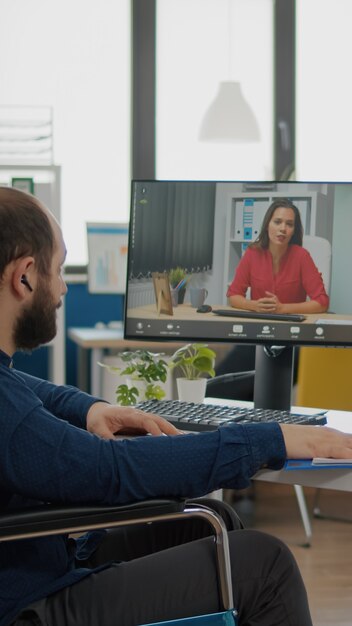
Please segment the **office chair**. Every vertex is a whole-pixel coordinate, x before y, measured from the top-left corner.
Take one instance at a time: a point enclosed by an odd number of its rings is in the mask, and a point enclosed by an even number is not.
[[[0,541],[12,541],[29,538],[47,536],[56,534],[84,532],[88,530],[145,524],[162,521],[185,520],[191,517],[200,518],[208,522],[211,526],[215,536],[216,558],[219,591],[222,610],[218,613],[155,623],[141,626],[159,626],[166,624],[170,626],[199,626],[203,624],[207,626],[237,626],[237,612],[233,607],[233,601],[229,546],[226,528],[222,519],[213,511],[202,505],[186,503],[182,500],[174,499],[156,499],[122,506],[88,506],[42,505],[28,509],[7,511],[0,513]]]
[[[303,247],[307,249],[322,276],[326,292],[329,293],[330,289],[331,274],[332,252],[331,243],[326,239],[318,236],[310,235],[303,235]]]
[[[249,370],[247,371],[226,373],[214,377],[207,380],[206,387],[206,397],[222,398],[245,401],[244,400],[253,401],[255,370]]]

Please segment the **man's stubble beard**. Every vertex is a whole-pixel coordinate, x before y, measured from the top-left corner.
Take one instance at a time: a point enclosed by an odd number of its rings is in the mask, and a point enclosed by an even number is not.
[[[14,342],[17,350],[30,351],[50,341],[56,336],[57,330],[57,309],[61,306],[54,302],[52,294],[49,285],[49,281],[41,278],[33,295],[32,304],[25,308],[16,323],[13,332]]]

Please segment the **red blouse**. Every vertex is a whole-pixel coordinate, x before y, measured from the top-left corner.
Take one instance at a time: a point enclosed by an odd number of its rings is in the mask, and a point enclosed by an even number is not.
[[[273,271],[272,255],[268,249],[256,248],[248,248],[237,266],[233,280],[227,291],[227,296],[238,295],[246,296],[247,288],[251,287],[251,299],[256,300],[265,297],[266,290],[275,294],[281,303],[296,303],[306,301],[307,296],[312,300],[319,302],[323,307],[328,307],[329,301],[321,275],[308,251],[299,245],[291,244],[281,261],[279,272],[275,275]]]

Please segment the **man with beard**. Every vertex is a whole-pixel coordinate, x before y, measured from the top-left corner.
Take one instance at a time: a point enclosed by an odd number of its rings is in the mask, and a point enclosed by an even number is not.
[[[56,326],[56,312],[67,289],[61,273],[66,252],[60,227],[50,212],[33,197],[14,189],[0,188],[0,506],[6,510],[39,502],[120,504],[160,496],[198,497],[221,487],[244,488],[260,467],[281,468],[286,457],[301,458],[324,456],[352,457],[352,437],[324,428],[263,424],[227,427],[197,436],[183,435],[159,416],[147,415],[140,411],[113,406],[69,386],[58,386],[14,370],[11,357],[17,349],[31,350],[54,337]],[[0,625],[92,626],[133,625],[218,611],[219,603],[212,559],[213,540],[207,537],[165,550],[177,542],[177,524],[135,531],[131,540],[131,532],[89,533],[78,539],[56,536],[0,544]],[[235,605],[239,611],[239,624],[310,626],[311,622],[305,589],[293,556],[279,540],[251,530],[229,532]],[[113,438],[120,430],[168,436],[140,437],[119,441]],[[192,527],[184,540],[205,535],[203,527]],[[226,512],[226,506],[218,502],[218,508]]]

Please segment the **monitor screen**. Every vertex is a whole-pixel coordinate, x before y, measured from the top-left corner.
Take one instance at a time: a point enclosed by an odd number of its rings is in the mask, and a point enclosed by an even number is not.
[[[298,345],[352,346],[352,273],[350,269],[352,220],[352,183],[314,182],[132,181],[126,294],[125,337],[146,340],[214,341],[255,344],[259,346],[291,348]]]

